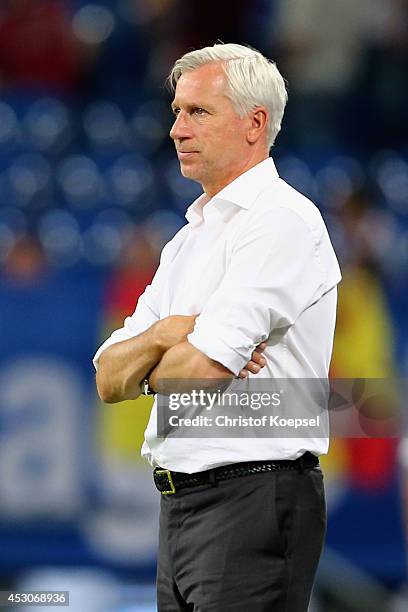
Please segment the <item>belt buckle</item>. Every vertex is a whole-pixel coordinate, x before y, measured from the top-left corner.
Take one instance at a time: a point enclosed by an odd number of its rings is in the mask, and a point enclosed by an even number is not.
[[[156,475],[161,477],[166,476],[170,488],[159,492],[163,495],[168,495],[175,494],[176,491],[175,486],[172,479],[171,472],[170,470],[166,469],[160,469],[155,471]]]

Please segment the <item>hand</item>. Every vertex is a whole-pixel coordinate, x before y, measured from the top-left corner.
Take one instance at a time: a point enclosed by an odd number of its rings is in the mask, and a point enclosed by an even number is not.
[[[175,345],[187,340],[187,336],[193,331],[195,325],[195,321],[198,315],[190,315],[186,316],[182,315],[172,315],[160,320],[154,324],[154,330],[157,341],[163,350],[167,351]]]
[[[240,372],[238,377],[244,379],[248,377],[250,373],[257,374],[266,364],[266,359],[262,356],[262,352],[267,348],[267,342],[261,342],[255,349],[252,354],[250,361],[246,365]]]

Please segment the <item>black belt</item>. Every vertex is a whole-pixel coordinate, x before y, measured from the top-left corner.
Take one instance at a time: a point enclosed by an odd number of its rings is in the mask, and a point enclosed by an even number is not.
[[[159,492],[165,495],[174,494],[180,489],[208,484],[214,484],[220,481],[228,480],[248,475],[286,470],[295,470],[301,473],[307,469],[311,469],[319,465],[319,458],[309,452],[307,452],[295,460],[285,460],[259,461],[236,463],[222,466],[201,472],[191,474],[173,471],[161,468],[155,468],[153,475],[155,485]]]

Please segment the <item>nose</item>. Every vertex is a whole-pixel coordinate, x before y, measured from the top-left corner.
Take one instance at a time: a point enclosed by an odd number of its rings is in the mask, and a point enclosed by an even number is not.
[[[174,140],[178,140],[187,138],[191,136],[191,130],[189,126],[187,113],[180,110],[176,117],[172,127],[170,131],[170,137]]]

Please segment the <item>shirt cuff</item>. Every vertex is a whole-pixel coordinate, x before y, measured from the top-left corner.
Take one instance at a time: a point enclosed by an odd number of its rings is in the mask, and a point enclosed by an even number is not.
[[[248,360],[246,356],[242,356],[235,348],[230,346],[218,337],[209,337],[208,333],[199,331],[197,328],[192,333],[187,336],[187,341],[211,359],[220,363],[237,376],[241,370],[246,364]]]

